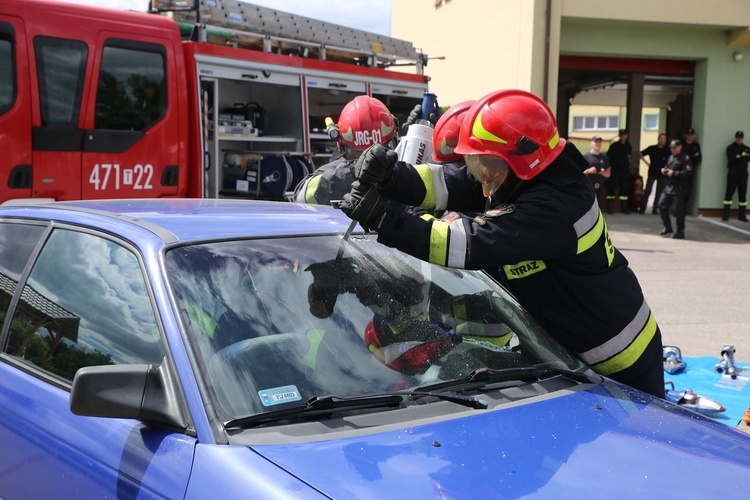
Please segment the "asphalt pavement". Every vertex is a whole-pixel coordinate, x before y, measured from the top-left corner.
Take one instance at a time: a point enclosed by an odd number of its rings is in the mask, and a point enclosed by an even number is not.
[[[638,278],[647,300],[661,329],[664,345],[676,345],[684,356],[694,357],[707,356],[719,357],[724,344],[733,344],[736,350],[735,360],[750,363],[750,223],[739,222],[736,218],[725,223],[719,218],[688,216],[686,222],[685,239],[679,240],[657,235],[663,226],[660,217],[649,212],[645,214],[604,214],[613,243],[626,257]]]

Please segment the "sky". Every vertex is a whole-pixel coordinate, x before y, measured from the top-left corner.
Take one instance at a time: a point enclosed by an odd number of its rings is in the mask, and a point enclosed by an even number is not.
[[[272,8],[291,13],[353,28],[390,36],[391,0],[251,0],[246,3]],[[146,11],[150,0],[63,0],[77,3],[121,9]]]

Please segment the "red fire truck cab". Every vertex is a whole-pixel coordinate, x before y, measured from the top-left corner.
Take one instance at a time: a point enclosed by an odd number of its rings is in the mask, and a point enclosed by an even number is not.
[[[336,118],[344,105],[356,95],[365,94],[380,98],[402,121],[427,90],[428,78],[422,72],[426,58],[406,42],[235,1],[215,0],[200,3],[203,11],[176,12],[168,16],[93,7],[48,0],[0,1],[0,203],[31,198],[62,200],[143,197],[246,197],[283,198],[310,169],[326,160],[335,145],[325,132],[324,118]],[[415,73],[392,71],[389,66],[415,64]]]

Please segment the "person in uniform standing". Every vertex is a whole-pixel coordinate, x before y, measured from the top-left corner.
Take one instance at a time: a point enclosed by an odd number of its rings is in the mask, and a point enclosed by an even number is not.
[[[632,145],[629,141],[629,133],[627,129],[620,129],[619,134],[619,140],[611,144],[607,152],[608,157],[611,169],[611,174],[607,182],[607,213],[612,214],[614,210],[614,201],[616,197],[615,193],[617,192],[620,203],[620,211],[625,214],[630,214],[630,210],[628,206],[629,202],[630,166],[630,159],[632,152]]]
[[[559,134],[555,118],[546,103],[533,94],[520,90],[501,90],[482,97],[470,109],[464,118],[455,152],[464,156],[467,165],[444,164],[440,176],[419,176],[412,165],[398,161],[384,148],[376,145],[361,156],[355,168],[357,179],[339,208],[366,229],[377,230],[379,242],[426,261],[449,267],[484,270],[496,279],[504,281],[523,306],[564,345],[600,374],[663,398],[664,384],[661,333],[627,259],[614,247],[591,185],[583,173],[586,161],[576,148],[569,148]],[[451,211],[441,218],[412,212],[415,205],[432,211],[439,203]]]
[[[735,134],[735,140],[727,146],[726,151],[728,172],[727,173],[726,190],[723,202],[723,220],[728,222],[734,193],[737,190],[739,207],[738,214],[738,220],[748,223],[747,212],[747,197],[748,169],[748,161],[750,161],[750,147],[744,144],[744,131],[737,131]]]
[[[691,159],[693,172],[692,176],[690,176],[688,189],[687,202],[689,202],[691,193],[692,193],[698,170],[702,160],[700,143],[695,140],[696,134],[695,129],[691,127],[686,130],[682,151]]]
[[[639,214],[644,214],[646,210],[648,199],[651,193],[654,183],[656,183],[656,190],[652,210],[652,214],[658,214],[658,203],[663,190],[664,180],[662,174],[662,169],[666,164],[667,160],[670,155],[670,149],[667,145],[667,137],[665,133],[660,133],[657,140],[657,144],[648,147],[640,152],[640,157],[648,166],[648,173],[646,185],[644,193],[639,210]],[[647,155],[649,160],[644,159]]]
[[[692,174],[692,167],[690,158],[682,150],[681,140],[671,140],[670,147],[671,153],[666,164],[662,169],[662,173],[666,180],[666,184],[658,203],[659,211],[664,226],[659,234],[663,236],[670,235],[675,239],[684,239],[686,203],[689,190],[689,179]],[[674,211],[677,231],[673,233],[670,214],[670,210]]]
[[[601,204],[604,193],[604,181],[610,177],[610,168],[609,161],[606,155],[601,152],[601,147],[603,138],[597,135],[592,138],[591,143],[591,149],[583,155],[589,166],[582,172],[587,176],[593,187],[598,201]]]

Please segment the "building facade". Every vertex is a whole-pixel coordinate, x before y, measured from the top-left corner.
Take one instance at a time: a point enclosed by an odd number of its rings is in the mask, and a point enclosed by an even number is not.
[[[721,208],[726,178],[725,150],[737,130],[750,130],[750,0],[630,0],[626,2],[587,0],[392,0],[392,36],[409,40],[430,56],[445,56],[445,60],[430,61],[426,71],[432,78],[430,85],[443,106],[480,96],[500,88],[522,88],[541,96],[556,113],[562,134],[576,139],[575,117],[586,115],[577,106],[614,106],[621,127],[649,133],[651,109],[657,109],[659,127],[671,138],[681,138],[688,126],[696,129],[704,159],[697,177],[696,195],[692,197],[692,213],[710,213]],[[634,152],[656,142],[647,134],[631,134]]]

